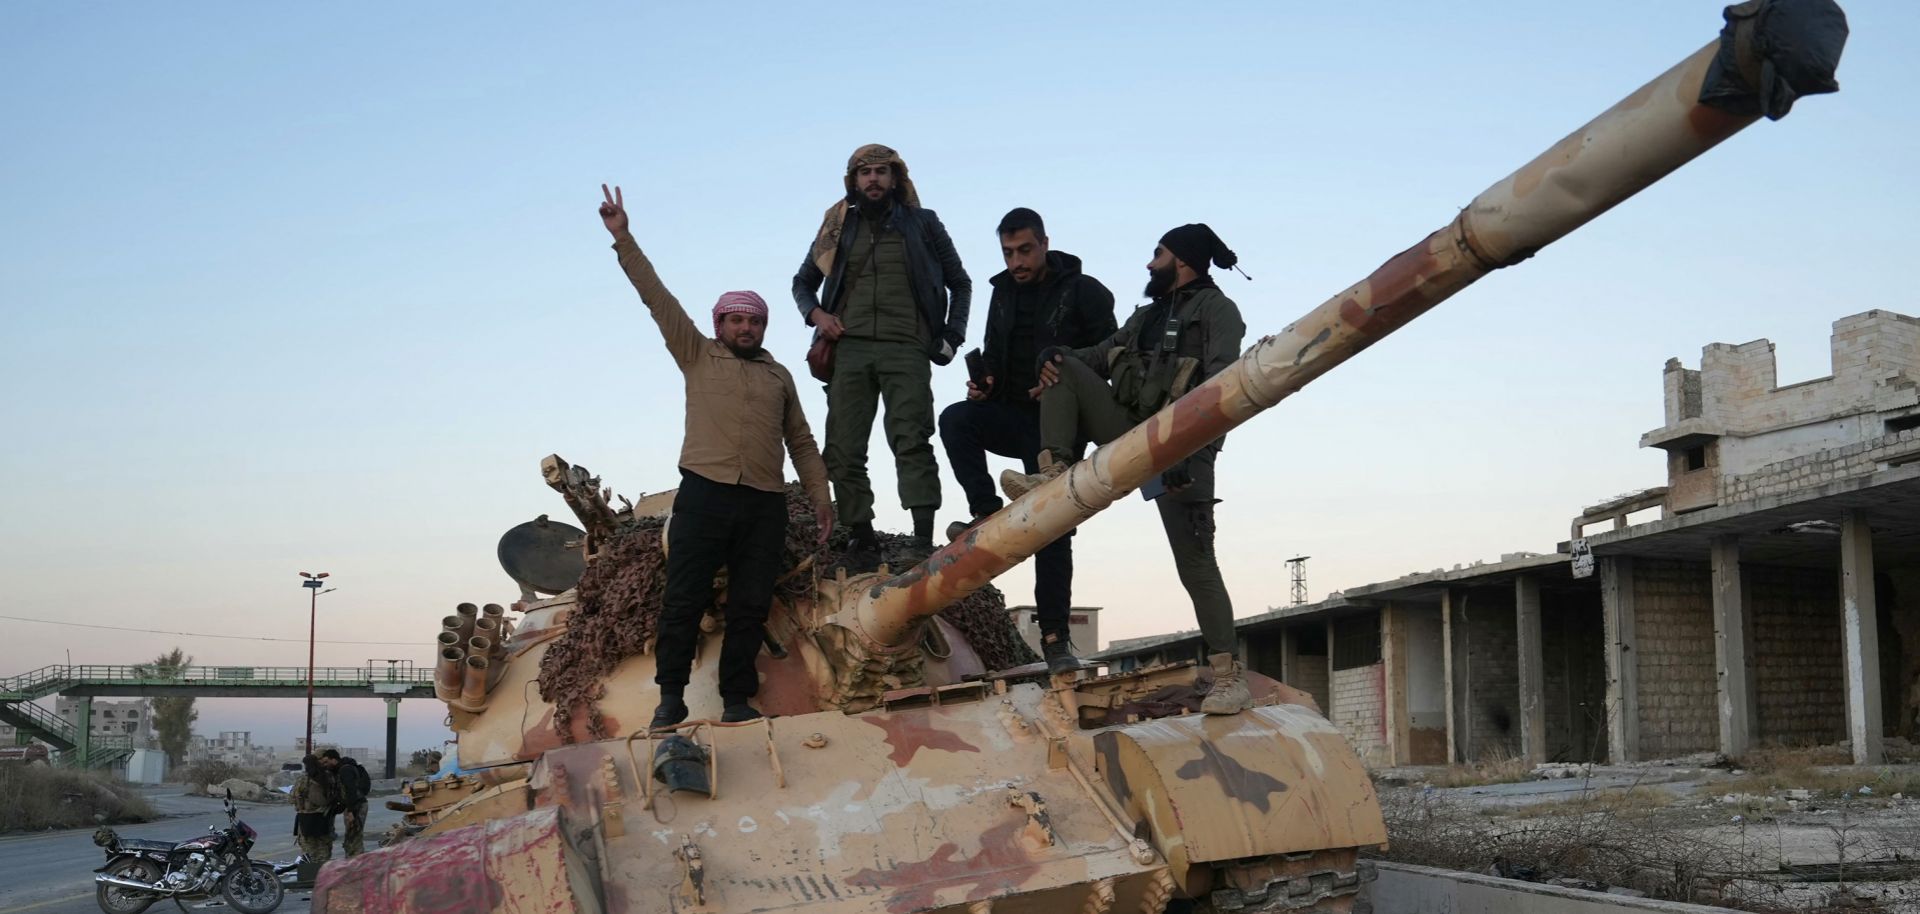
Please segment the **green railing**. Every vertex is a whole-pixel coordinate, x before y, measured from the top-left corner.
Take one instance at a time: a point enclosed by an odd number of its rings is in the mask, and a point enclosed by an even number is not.
[[[142,665],[52,665],[12,677],[0,678],[0,701],[40,697],[79,685],[109,685],[304,686],[308,680],[308,667],[191,666],[173,670],[161,670]],[[312,671],[315,685],[342,686],[367,686],[386,683],[427,686],[432,684],[432,670],[417,669],[411,663],[380,663],[357,667],[317,667]]]
[[[73,726],[65,720],[30,701],[5,702],[4,709],[9,717],[25,730],[38,729],[53,741],[65,742],[70,745],[77,745],[79,740]]]

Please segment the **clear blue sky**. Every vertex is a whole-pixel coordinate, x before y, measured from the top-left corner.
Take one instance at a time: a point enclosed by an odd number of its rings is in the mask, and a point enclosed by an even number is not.
[[[1210,222],[1256,280],[1222,279],[1256,333],[1272,331],[1443,223],[1472,196],[1717,33],[1720,3],[1655,0],[1572,7],[1517,2],[1461,4],[1306,3],[884,6],[849,12],[795,4],[506,5],[8,4],[0,8],[0,184],[0,588],[7,616],[300,638],[306,621],[296,570],[333,571],[322,636],[402,645],[321,645],[322,664],[428,655],[436,619],[456,602],[509,599],[492,547],[507,526],[564,507],[539,481],[538,458],[557,451],[629,494],[674,485],[681,386],[593,214],[602,180],[623,184],[638,236],[672,289],[699,310],[728,288],[756,288],[777,304],[768,345],[797,367],[807,339],[785,291],[854,146],[878,140],[902,150],[923,195],[953,233],[978,288],[971,336],[979,339],[987,279],[1000,269],[992,225],[1016,204],[1041,210],[1055,242],[1134,304],[1153,241],[1175,223]],[[1234,436],[1222,461],[1221,556],[1241,615],[1285,601],[1279,558],[1309,552],[1313,594],[1520,549],[1549,551],[1581,504],[1663,481],[1660,455],[1635,449],[1638,434],[1660,424],[1660,365],[1714,341],[1776,340],[1783,383],[1825,374],[1829,322],[1873,307],[1920,313],[1911,288],[1920,3],[1854,0],[1840,95],[1806,99],[1785,122],[1760,124],[1525,265],[1488,279]],[[1080,535],[1076,602],[1103,606],[1108,639],[1192,626],[1151,509],[1129,499]],[[304,645],[141,636],[0,620],[0,675],[55,662],[135,662],[177,642],[208,663],[301,663]],[[290,706],[206,702],[202,730],[247,729],[284,744],[299,726]],[[380,707],[370,700],[334,710],[345,742],[375,744]],[[438,706],[408,704],[406,745],[437,741]],[[961,395],[958,366],[934,374],[940,403]],[[802,391],[817,433],[824,424],[823,396]],[[883,495],[881,524],[902,527],[905,515]],[[1030,575],[1006,578],[1013,599],[1029,599]],[[879,459],[876,487],[892,491],[892,467]]]

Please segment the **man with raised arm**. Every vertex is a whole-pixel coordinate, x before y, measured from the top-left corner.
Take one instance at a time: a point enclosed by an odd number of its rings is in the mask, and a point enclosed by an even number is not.
[[[769,311],[762,297],[751,291],[726,292],[712,308],[714,336],[703,334],[664,285],[630,233],[622,192],[604,186],[600,214],[621,266],[651,314],[685,383],[685,430],[679,464],[682,477],[667,535],[667,579],[655,650],[660,702],[650,723],[653,728],[672,727],[689,714],[684,698],[703,613],[712,602],[712,584],[719,568],[728,569],[724,635],[719,662],[719,685],[725,722],[753,721],[761,714],[750,702],[760,686],[754,662],[761,648],[787,528],[783,450],[790,458],[813,507],[823,544],[834,523],[826,470],[804,415],[791,374],[761,347]]]

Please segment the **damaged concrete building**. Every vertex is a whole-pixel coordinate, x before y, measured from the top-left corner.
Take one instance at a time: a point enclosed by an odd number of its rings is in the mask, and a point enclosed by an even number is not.
[[[1593,505],[1572,520],[1570,538],[1553,555],[1526,554],[1352,588],[1321,601],[1237,620],[1240,653],[1252,668],[1309,692],[1371,765],[1436,764],[1512,755],[1535,761],[1641,761],[1714,751],[1736,756],[1758,745],[1849,744],[1856,763],[1879,763],[1885,736],[1914,736],[1920,698],[1920,319],[1877,309],[1833,324],[1831,376],[1780,387],[1771,342],[1706,345],[1697,370],[1671,359],[1664,370],[1665,422],[1639,442],[1667,452],[1667,484]],[[1196,632],[1118,642],[1097,656],[1122,669],[1200,655]]]

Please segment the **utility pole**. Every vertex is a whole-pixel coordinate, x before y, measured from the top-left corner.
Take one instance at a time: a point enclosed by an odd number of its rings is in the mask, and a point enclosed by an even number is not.
[[[310,590],[310,618],[309,661],[307,683],[306,716],[304,750],[306,754],[314,754],[314,746],[312,738],[313,728],[313,718],[315,639],[317,628],[317,596],[324,592],[332,592],[333,588],[322,591],[323,579],[329,578],[329,573],[310,574],[304,571],[298,573],[304,580],[302,586]]]
[[[1308,602],[1308,595],[1304,573],[1304,563],[1311,557],[1303,555],[1285,560],[1290,572],[1291,582],[1291,605],[1303,605]]]

